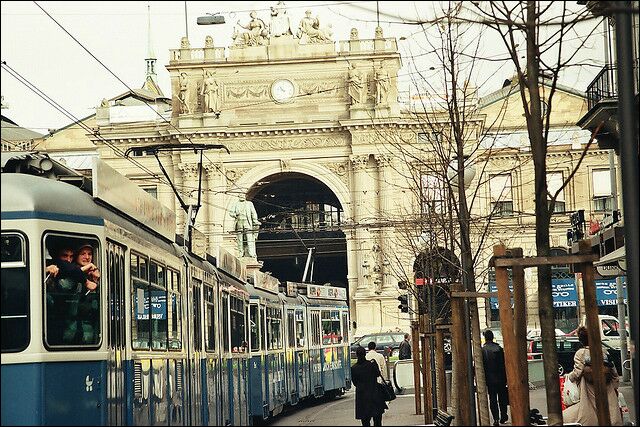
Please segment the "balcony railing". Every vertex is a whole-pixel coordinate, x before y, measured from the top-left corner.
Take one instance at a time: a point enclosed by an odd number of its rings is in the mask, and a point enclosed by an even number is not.
[[[610,64],[603,67],[603,69],[599,72],[591,83],[587,88],[586,92],[588,105],[588,109],[590,110],[599,102],[606,100],[610,100],[617,99],[618,94],[617,73],[615,64]],[[634,77],[634,93],[638,95],[638,90],[640,86],[639,68],[640,58],[636,58],[633,68]]]
[[[609,64],[604,67],[597,75],[588,87],[586,92],[588,105],[588,109],[590,110],[600,101],[608,99],[617,99],[617,79],[615,66]]]

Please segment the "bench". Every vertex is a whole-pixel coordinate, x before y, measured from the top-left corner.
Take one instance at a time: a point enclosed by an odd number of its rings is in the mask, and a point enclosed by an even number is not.
[[[434,411],[434,415],[435,415],[433,424],[425,424],[425,426],[450,426],[452,421],[455,417],[446,412],[439,409],[435,410]]]

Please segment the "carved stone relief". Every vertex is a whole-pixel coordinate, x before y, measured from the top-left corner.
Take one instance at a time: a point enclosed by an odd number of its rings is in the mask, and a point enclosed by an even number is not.
[[[353,155],[355,156],[350,156],[350,160],[354,171],[362,170],[366,169],[369,157],[369,155]]]
[[[333,162],[331,163],[326,163],[322,166],[324,166],[331,171],[344,183],[348,185],[349,184],[348,179],[348,162]]]
[[[196,163],[180,163],[179,168],[182,173],[184,179],[194,179],[198,177],[198,164]]]
[[[245,140],[239,139],[233,142],[229,142],[225,144],[231,151],[254,151],[298,149],[322,147],[339,147],[348,144],[344,138],[330,137],[317,137],[291,138],[279,138]]]
[[[227,86],[225,91],[227,98],[232,99],[269,99],[269,86],[264,84],[256,85],[248,85],[238,84],[240,85]]]

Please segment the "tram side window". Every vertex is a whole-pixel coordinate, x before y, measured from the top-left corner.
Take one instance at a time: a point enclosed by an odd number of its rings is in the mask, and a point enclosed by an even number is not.
[[[227,293],[223,293],[222,298],[222,324],[223,332],[222,337],[223,347],[223,351],[227,353],[230,352],[229,329],[229,296]]]
[[[50,348],[88,346],[95,347],[101,339],[100,293],[101,289],[99,261],[100,247],[98,241],[92,237],[84,237],[47,234],[44,239],[44,253],[46,257],[43,261],[43,278],[45,297],[45,344]]]
[[[132,289],[132,306],[133,312],[132,323],[132,348],[138,350],[145,349],[149,349],[150,335],[149,308],[148,262],[147,259],[137,254],[131,253],[130,266]]]
[[[261,319],[260,330],[261,338],[260,343],[261,341],[261,349],[263,350],[267,350],[267,331],[266,333],[267,326],[266,307],[262,306],[260,310],[261,314]]]
[[[283,346],[281,330],[281,323],[282,313],[280,309],[274,308],[267,308],[268,334],[268,342],[269,350],[281,349]]]
[[[341,332],[341,328],[340,321],[339,312],[335,310],[323,310],[321,315],[322,323],[323,336],[322,337],[322,344],[325,345],[333,344],[337,344],[341,343],[343,338]]]
[[[215,351],[216,347],[215,341],[216,337],[215,318],[215,308],[214,310],[215,293],[213,287],[209,285],[205,285],[204,291],[205,293],[206,336],[205,349],[208,351]]]
[[[288,348],[296,348],[296,343],[294,310],[287,310],[287,328],[288,336],[287,338]]]
[[[261,332],[259,318],[259,306],[256,304],[252,304],[249,309],[250,339],[250,347],[252,352],[256,352],[261,350],[260,346],[261,338]]]
[[[167,313],[168,323],[168,335],[169,349],[174,350],[180,350],[182,347],[181,330],[182,318],[180,286],[180,277],[178,272],[167,268],[167,274],[166,278],[167,282],[169,303],[167,305],[168,315]]]
[[[168,333],[167,328],[167,293],[165,285],[165,268],[152,260],[149,265],[150,288],[151,298],[150,305],[151,321],[152,349],[157,350],[166,350]]]
[[[244,353],[247,349],[246,335],[245,328],[245,304],[243,300],[232,295],[230,298],[231,320],[231,344],[232,352],[236,353],[237,352]]]
[[[1,278],[0,285],[1,333],[0,338],[2,352],[16,352],[25,349],[28,345],[30,340],[29,331],[29,277],[26,259],[27,245],[23,236],[16,233],[2,233],[1,240]]]
[[[317,311],[311,311],[311,329],[312,345],[319,346],[321,342],[320,319],[320,313]]]
[[[348,343],[349,343],[349,332],[348,313],[346,312],[342,312],[341,317],[342,315],[342,324],[343,338],[343,342]]]
[[[305,344],[304,315],[304,311],[298,308],[295,312],[295,322],[296,346],[299,348],[303,347]]]

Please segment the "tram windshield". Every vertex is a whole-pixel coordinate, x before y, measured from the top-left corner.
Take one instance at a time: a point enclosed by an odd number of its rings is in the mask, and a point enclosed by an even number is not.
[[[65,236],[49,234],[45,238],[45,251],[43,284],[45,295],[45,344],[51,348],[59,347],[96,346],[100,341],[100,294],[99,243],[95,238]]]
[[[334,344],[338,344],[342,342],[343,336],[342,338],[340,318],[338,310],[324,310],[321,312],[322,328],[323,332],[322,339],[322,345]]]
[[[1,334],[0,338],[2,352],[15,352],[20,351],[27,347],[30,339],[29,334],[29,308],[28,304],[29,290],[29,279],[26,258],[26,243],[24,237],[17,233],[2,233],[1,244],[1,279],[0,283],[1,289]]]

